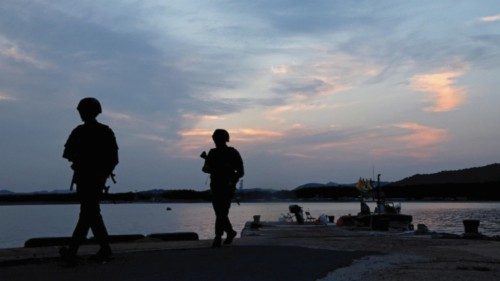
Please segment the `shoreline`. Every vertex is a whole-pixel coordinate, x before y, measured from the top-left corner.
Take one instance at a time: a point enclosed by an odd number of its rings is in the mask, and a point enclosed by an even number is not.
[[[266,201],[260,200],[240,201],[241,204],[250,203],[260,203],[264,204],[275,203],[359,203],[359,200],[355,199],[351,200],[268,200]],[[114,202],[105,200],[100,203],[103,204],[143,204],[202,204],[211,203],[211,201],[187,200],[163,201],[118,201]],[[392,199],[388,198],[387,201],[393,202],[416,203],[500,203],[500,200],[437,200],[406,200]],[[68,202],[54,201],[33,201],[31,202],[0,202],[0,206],[32,205],[78,205],[80,202],[72,201]],[[375,201],[364,201],[368,203],[375,203]]]

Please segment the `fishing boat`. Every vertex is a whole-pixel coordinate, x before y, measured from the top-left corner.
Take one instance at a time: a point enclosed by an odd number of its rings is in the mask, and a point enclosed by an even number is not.
[[[375,188],[373,186],[373,180],[360,178],[355,187],[360,191],[360,204],[361,210],[356,216],[348,215],[340,217],[337,221],[337,226],[350,226],[368,228],[372,230],[387,230],[391,229],[402,230],[412,230],[413,228],[411,215],[401,214],[401,203],[395,204],[394,202],[386,201],[384,194],[380,185],[380,174],[377,175],[377,184]],[[372,197],[377,204],[373,212],[369,208],[365,201],[365,197]]]

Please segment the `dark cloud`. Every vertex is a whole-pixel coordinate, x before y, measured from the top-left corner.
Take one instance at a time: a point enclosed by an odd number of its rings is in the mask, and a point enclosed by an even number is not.
[[[292,93],[308,94],[312,94],[316,93],[327,84],[323,81],[318,79],[307,79],[309,80],[301,81],[293,80],[291,81],[287,80],[287,81],[276,86],[273,90],[273,92],[278,94],[285,95],[289,95]]]
[[[370,27],[378,23],[374,16],[379,11],[384,9],[383,5],[370,5],[368,1],[345,2],[323,1],[254,1],[243,3],[231,3],[223,8],[233,12],[244,10],[246,13],[267,24],[268,29],[267,31],[282,37],[297,35],[327,34],[338,31],[353,30]]]

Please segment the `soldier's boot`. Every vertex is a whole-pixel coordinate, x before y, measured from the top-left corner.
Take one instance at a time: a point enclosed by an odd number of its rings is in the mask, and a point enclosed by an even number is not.
[[[227,233],[227,235],[226,240],[225,238],[224,244],[227,245],[231,244],[234,238],[236,237],[237,233],[237,232],[233,230]]]
[[[222,238],[220,236],[216,236],[213,241],[212,246],[212,248],[220,248],[222,244]]]
[[[101,246],[100,250],[95,254],[90,257],[89,259],[96,262],[107,262],[111,260],[112,258],[112,251],[109,245],[105,245],[107,246]]]

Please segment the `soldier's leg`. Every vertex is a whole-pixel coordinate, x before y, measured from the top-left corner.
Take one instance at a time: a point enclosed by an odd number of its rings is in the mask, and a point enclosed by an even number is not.
[[[224,231],[228,234],[234,232],[229,217],[229,211],[231,204],[231,199],[230,197],[228,198],[223,198],[225,199],[221,206],[222,223]]]
[[[111,249],[109,245],[108,233],[105,226],[101,215],[100,204],[100,200],[101,192],[99,187],[105,185],[105,179],[97,178],[93,177],[89,177],[88,182],[88,188],[86,192],[86,205],[88,217],[89,225],[90,229],[91,228],[95,238],[99,244],[101,248],[99,252],[107,254],[111,254]]]
[[[233,228],[229,219],[229,211],[231,204],[231,197],[227,199],[225,207],[224,226],[224,230],[226,233],[226,238],[224,242],[224,244],[226,244],[227,245],[232,243],[234,238],[236,237],[237,233]]]
[[[87,236],[88,232],[90,228],[90,224],[89,209],[88,202],[84,200],[81,200],[80,205],[80,212],[78,221],[76,226],[72,235],[71,241],[70,241],[68,254],[76,255],[79,247],[85,240]]]
[[[225,228],[224,223],[225,225],[224,218],[224,210],[223,205],[224,205],[220,197],[214,194],[213,198],[212,203],[216,217],[215,226],[215,233],[216,237],[222,237]]]
[[[224,230],[226,233],[226,238],[224,242],[225,245],[231,244],[234,238],[236,237],[237,233],[233,228],[230,221],[229,216],[229,212],[231,205],[233,194],[233,192],[227,192],[225,195],[222,207],[223,217],[223,224]]]
[[[215,223],[215,237],[213,241],[212,247],[215,248],[221,247],[222,243],[222,236],[224,232],[224,227],[223,216],[221,205],[221,201],[219,197],[217,195],[213,194],[212,203],[215,213],[216,218]]]
[[[101,247],[101,249],[108,250],[110,251],[109,240],[108,233],[106,228],[101,214],[100,211],[99,203],[97,201],[92,207],[90,219],[90,226],[94,235],[94,236]]]

